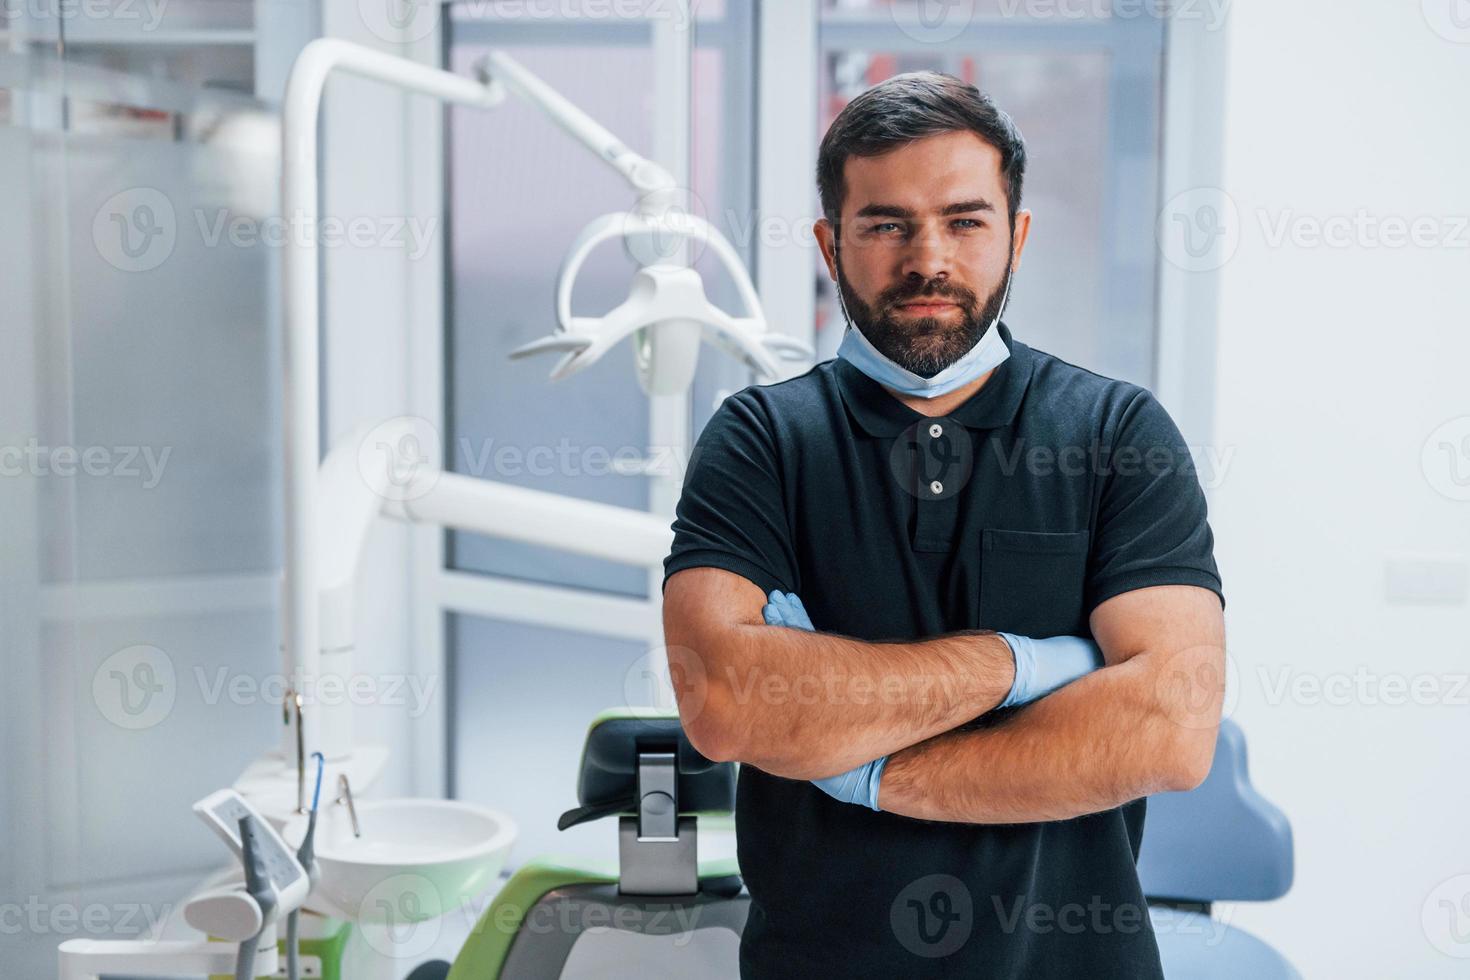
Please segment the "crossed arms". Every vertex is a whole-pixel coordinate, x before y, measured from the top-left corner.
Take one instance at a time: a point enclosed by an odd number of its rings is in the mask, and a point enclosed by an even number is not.
[[[664,588],[664,629],[681,721],[693,745],[712,760],[746,762],[774,775],[797,779],[827,778],[888,754],[879,800],[882,810],[917,818],[975,823],[1013,823],[1063,819],[1108,809],[1153,792],[1194,788],[1209,771],[1223,698],[1224,630],[1220,601],[1209,589],[1187,585],[1156,586],[1122,593],[1096,606],[1089,624],[1106,666],[1019,710],[1000,724],[976,730],[963,726],[999,705],[1013,684],[1013,657],[1005,641],[988,631],[966,631],[909,643],[872,643],[834,634],[766,626],[762,610],[766,597],[754,583],[725,569],[697,566],[672,574]]]

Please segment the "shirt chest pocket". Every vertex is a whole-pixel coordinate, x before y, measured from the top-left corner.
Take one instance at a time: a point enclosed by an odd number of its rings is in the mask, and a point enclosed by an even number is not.
[[[980,627],[1037,638],[1059,635],[1086,635],[1086,625],[1082,620],[1083,592],[1089,541],[1089,531],[1050,532],[988,528],[983,530],[980,570]]]

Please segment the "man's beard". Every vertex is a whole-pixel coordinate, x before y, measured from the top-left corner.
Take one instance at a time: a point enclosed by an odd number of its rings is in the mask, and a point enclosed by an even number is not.
[[[901,367],[920,377],[930,378],[947,368],[974,347],[999,315],[1006,298],[1005,289],[1011,274],[1012,260],[1009,256],[1005,273],[980,309],[974,291],[962,286],[952,286],[942,280],[931,280],[915,286],[907,284],[885,290],[871,307],[849,289],[838,258],[838,283],[844,305],[855,329],[859,330],[880,353]],[[960,321],[950,324],[946,315],[913,317],[900,321],[893,316],[899,304],[931,297],[957,303],[961,309]],[[873,306],[882,311],[881,315],[875,315]]]

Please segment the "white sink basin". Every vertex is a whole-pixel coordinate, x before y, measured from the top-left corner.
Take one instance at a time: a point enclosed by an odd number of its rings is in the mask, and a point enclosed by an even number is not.
[[[359,921],[397,923],[428,920],[465,905],[484,893],[500,873],[517,834],[515,823],[503,813],[462,801],[414,798],[356,802],[362,837],[355,837],[345,805],[323,805],[319,813],[315,847],[321,877],[309,906],[324,906],[323,911]],[[300,840],[305,828],[304,816],[291,822],[286,838],[294,844]]]

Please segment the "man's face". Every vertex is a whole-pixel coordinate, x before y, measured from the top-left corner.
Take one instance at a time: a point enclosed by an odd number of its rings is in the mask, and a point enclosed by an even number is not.
[[[827,220],[818,221],[817,235],[852,322],[883,355],[920,377],[933,377],[972,348],[998,314],[1013,261],[1018,262],[1029,226],[1029,212],[1018,212],[1013,246],[999,151],[969,131],[927,137],[878,157],[851,157],[846,162],[841,241],[835,241]]]

